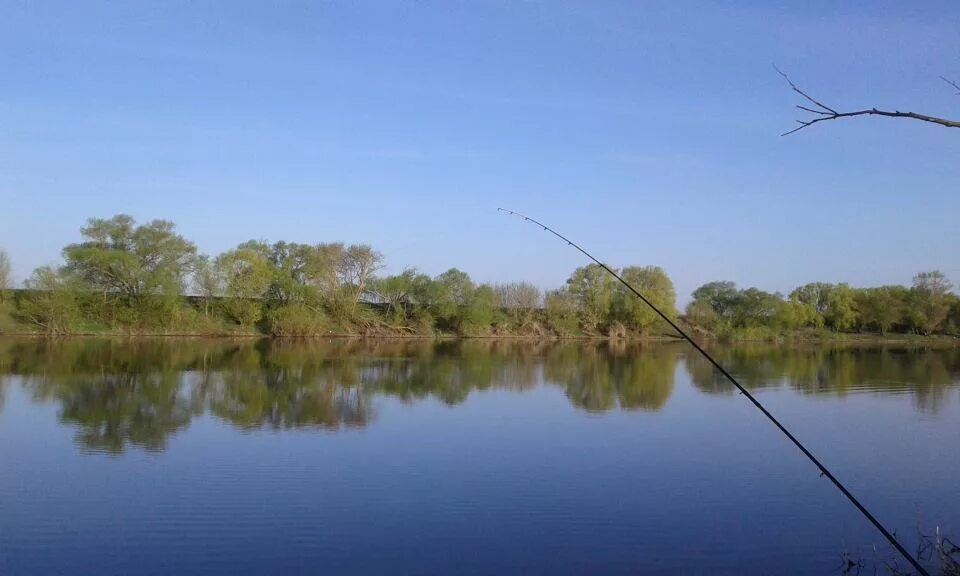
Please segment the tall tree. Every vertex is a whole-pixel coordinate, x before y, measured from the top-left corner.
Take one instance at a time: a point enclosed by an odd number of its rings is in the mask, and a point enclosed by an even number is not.
[[[361,245],[350,245],[345,252],[341,265],[344,277],[354,290],[353,302],[357,304],[364,293],[368,282],[383,265],[383,255],[369,245],[363,244]]]
[[[676,293],[672,282],[663,269],[657,266],[648,266],[644,267],[632,266],[624,268],[621,272],[623,279],[641,293],[653,304],[670,317],[676,317]],[[622,311],[622,316],[624,320],[642,332],[647,332],[661,320],[651,307],[627,291],[621,286],[617,286],[617,308]]]
[[[215,264],[218,273],[223,279],[227,298],[223,303],[226,312],[240,325],[251,325],[257,322],[262,316],[263,304],[262,300],[273,278],[273,271],[269,261],[261,253],[251,248],[240,248],[218,255]]]
[[[913,279],[913,286],[912,290],[915,300],[914,310],[918,315],[918,328],[925,334],[929,334],[937,330],[945,320],[949,311],[950,304],[948,296],[953,286],[942,272],[935,270],[917,274]]]
[[[50,266],[45,266],[35,270],[25,283],[25,287],[30,291],[20,300],[17,312],[21,319],[49,334],[67,334],[77,325],[79,315],[76,299],[75,279],[60,269]]]
[[[215,299],[224,295],[225,291],[225,281],[221,273],[222,271],[210,257],[206,255],[202,255],[197,258],[195,269],[193,275],[193,283],[196,293],[200,298],[202,302],[205,316],[209,316],[210,306]]]
[[[522,324],[531,318],[536,309],[540,308],[543,298],[540,290],[533,284],[526,282],[514,282],[494,285],[495,289],[502,307],[508,311],[515,323]]]
[[[11,276],[11,266],[9,257],[6,251],[0,248],[0,302],[3,302],[6,290],[10,288],[12,283]]]
[[[132,217],[121,214],[108,219],[92,218],[81,231],[85,241],[67,246],[64,250],[67,270],[87,282],[91,288],[104,292],[117,293],[125,296],[134,302],[140,302],[145,296],[160,294],[180,294],[184,279],[191,270],[196,254],[196,246],[175,232],[175,224],[165,220],[154,220],[147,224],[138,226]]]
[[[567,280],[566,288],[574,297],[581,312],[584,324],[590,329],[597,329],[608,320],[612,309],[616,292],[615,280],[598,264],[591,264],[576,269]]]
[[[812,282],[799,287],[793,290],[789,296],[790,300],[796,301],[813,307],[816,312],[821,315],[826,314],[828,306],[829,295],[835,286],[831,284],[822,282]]]
[[[845,331],[855,327],[857,320],[857,316],[854,298],[855,292],[847,283],[841,283],[832,287],[827,295],[827,306],[824,315],[825,321],[827,325],[836,331]]]
[[[739,293],[734,282],[728,281],[713,281],[705,284],[695,290],[692,294],[694,301],[705,302],[721,319],[730,320],[738,303]]]

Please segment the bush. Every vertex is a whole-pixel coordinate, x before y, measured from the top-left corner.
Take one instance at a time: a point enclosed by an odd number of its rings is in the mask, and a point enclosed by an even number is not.
[[[329,332],[330,326],[328,319],[320,313],[302,304],[290,304],[277,307],[269,311],[266,316],[265,328],[269,334],[279,337],[301,337],[318,336]]]
[[[262,318],[263,314],[261,301],[257,300],[240,298],[225,298],[218,301],[218,305],[226,316],[241,326],[253,326]]]

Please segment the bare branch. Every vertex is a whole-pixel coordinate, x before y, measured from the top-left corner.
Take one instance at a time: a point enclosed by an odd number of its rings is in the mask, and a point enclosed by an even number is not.
[[[785,79],[793,91],[815,106],[812,108],[796,104],[796,108],[819,116],[808,120],[797,120],[799,126],[780,135],[783,136],[789,135],[820,122],[859,116],[882,116],[894,118],[907,118],[952,128],[960,128],[960,121],[953,120],[912,112],[905,112],[898,110],[890,111],[874,108],[845,112],[840,112],[815,99],[797,86],[783,71],[774,66],[775,70]],[[960,85],[952,81],[942,77],[945,82],[960,90]]]
[[[825,111],[834,114],[838,113],[835,110],[817,101],[807,94],[791,81],[789,77],[782,71],[774,65],[774,69],[785,79],[794,91],[802,96],[806,99]]]
[[[960,96],[960,85],[956,82],[945,77],[941,76],[940,78],[951,86],[959,91],[955,94]]]

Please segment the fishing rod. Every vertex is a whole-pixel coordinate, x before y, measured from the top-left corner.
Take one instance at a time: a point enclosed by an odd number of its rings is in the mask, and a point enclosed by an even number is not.
[[[827,477],[833,484],[909,563],[914,567],[921,576],[931,576],[928,572],[881,523],[820,460],[807,448],[752,394],[731,374],[690,336],[658,307],[626,281],[616,272],[570,239],[540,221],[515,211],[498,207],[498,212],[521,218],[525,222],[533,223],[576,249],[611,275],[648,306],[686,341],[716,369],[772,423],[819,469],[821,477]]]

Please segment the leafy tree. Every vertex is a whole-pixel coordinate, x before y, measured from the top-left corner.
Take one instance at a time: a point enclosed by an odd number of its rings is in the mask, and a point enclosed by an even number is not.
[[[950,301],[950,306],[946,323],[946,327],[949,332],[954,335],[960,335],[960,298],[955,295],[951,295],[949,299]]]
[[[782,297],[778,294],[772,294],[756,288],[750,288],[741,291],[738,295],[735,308],[733,310],[734,324],[743,327],[756,327],[773,325],[783,303]]]
[[[663,269],[657,266],[651,266],[641,267],[634,266],[624,268],[620,273],[622,278],[667,315],[671,317],[676,316],[676,296],[673,284]],[[618,316],[642,332],[647,332],[656,324],[662,321],[653,309],[622,286],[617,285],[617,309],[621,312]]]
[[[5,291],[9,289],[12,285],[11,274],[11,266],[9,257],[6,251],[0,248],[0,302],[3,301]]]
[[[860,323],[864,328],[872,328],[883,334],[887,333],[895,324],[903,322],[904,318],[904,310],[907,302],[902,287],[892,286],[882,286],[882,287],[862,289],[855,292],[855,305]]]
[[[29,292],[21,296],[17,308],[17,314],[22,320],[37,327],[47,334],[66,334],[76,327],[79,315],[76,295],[77,291],[76,280],[63,271],[50,266],[45,266],[35,270],[25,284]]]
[[[344,277],[353,288],[354,292],[353,303],[358,303],[365,290],[367,283],[372,277],[383,265],[383,255],[368,245],[350,245],[345,252],[341,266],[341,270]]]
[[[434,318],[446,318],[455,314],[457,306],[454,302],[449,286],[437,279],[433,279],[424,274],[418,274],[411,279],[410,292],[410,298],[417,311],[422,315],[427,315]]]
[[[716,311],[706,299],[696,299],[689,302],[685,309],[685,316],[686,320],[696,326],[712,330],[717,328],[720,318]]]
[[[467,335],[471,335],[481,333],[494,324],[497,319],[497,312],[500,305],[496,292],[490,284],[482,284],[475,289],[468,302],[461,310],[461,315],[459,321],[459,333]]]
[[[780,302],[775,316],[774,323],[781,328],[787,330],[795,330],[807,327],[822,327],[823,319],[812,306],[793,300]]]
[[[563,289],[547,291],[544,297],[544,303],[546,318],[556,332],[562,335],[571,334],[577,331],[578,325],[577,304],[572,294],[568,291]]]
[[[197,294],[201,299],[203,306],[204,315],[209,316],[210,308],[213,301],[217,298],[225,295],[225,282],[221,273],[222,271],[209,256],[203,255],[198,257],[193,275],[193,283]]]
[[[739,292],[736,288],[735,283],[728,281],[714,281],[703,285],[695,290],[692,294],[694,301],[703,302],[707,304],[720,319],[731,320],[739,299]]]
[[[827,294],[827,302],[824,317],[827,325],[836,331],[843,331],[848,330],[855,326],[857,321],[857,316],[854,298],[855,292],[847,283],[841,283],[832,287]]]
[[[913,279],[914,311],[916,315],[919,330],[925,334],[929,334],[937,330],[946,319],[950,305],[948,298],[952,286],[944,274],[935,270],[935,271],[919,273]]]
[[[475,289],[475,285],[467,273],[455,268],[451,268],[436,277],[436,281],[444,287],[448,297],[455,306],[466,306],[470,301],[473,295]]]
[[[224,281],[227,298],[223,300],[223,306],[226,313],[240,325],[252,325],[261,318],[263,309],[263,298],[273,278],[273,270],[268,260],[255,249],[247,247],[227,252],[217,257],[215,265]]]
[[[789,296],[790,300],[796,301],[813,307],[816,312],[821,315],[826,315],[829,305],[829,297],[834,288],[833,284],[818,282],[809,283],[797,288],[791,292]]]
[[[124,295],[132,303],[141,303],[148,295],[167,294],[179,295],[182,290],[184,277],[191,271],[196,253],[195,245],[175,233],[175,224],[165,220],[154,220],[147,224],[138,226],[132,217],[120,214],[109,219],[91,218],[81,232],[85,240],[78,244],[71,244],[64,249],[67,270],[86,282],[95,290]]]
[[[566,283],[566,288],[576,301],[582,316],[583,323],[588,329],[595,330],[602,326],[609,318],[617,291],[613,278],[599,264],[591,264],[584,267],[577,268],[568,279]]]
[[[371,281],[370,286],[371,291],[386,305],[388,314],[396,320],[401,320],[405,318],[407,309],[411,303],[414,284],[418,276],[416,269],[408,268],[399,274],[375,279]]]

